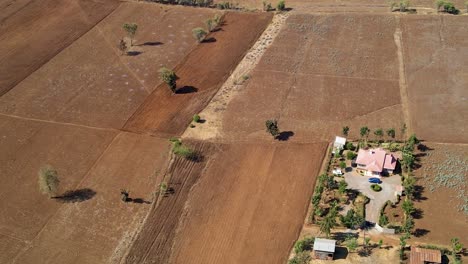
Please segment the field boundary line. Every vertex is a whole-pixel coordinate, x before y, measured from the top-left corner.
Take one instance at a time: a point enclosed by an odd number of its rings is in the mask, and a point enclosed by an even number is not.
[[[400,98],[401,102],[404,121],[407,127],[406,135],[410,131],[412,127],[411,122],[409,111],[409,102],[407,84],[406,71],[404,61],[402,33],[401,29],[400,20],[400,16],[395,16],[396,26],[394,36],[394,41],[397,48],[397,55],[399,63],[399,78]]]
[[[14,115],[2,113],[0,113],[0,116],[3,116],[18,119],[29,121],[39,122],[46,123],[61,125],[68,126],[72,126],[96,130],[100,130],[114,132],[121,132],[121,130],[112,128],[106,128],[96,127],[78,124],[72,123],[60,122],[48,120],[32,118],[25,117]]]

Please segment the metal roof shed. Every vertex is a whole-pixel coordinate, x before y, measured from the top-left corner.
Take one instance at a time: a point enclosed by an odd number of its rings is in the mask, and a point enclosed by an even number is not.
[[[336,241],[334,240],[318,238],[315,238],[313,249],[315,258],[318,259],[332,260],[335,250],[336,245]]]

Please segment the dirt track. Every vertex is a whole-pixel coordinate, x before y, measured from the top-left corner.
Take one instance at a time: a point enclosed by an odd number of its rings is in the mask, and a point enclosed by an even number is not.
[[[119,2],[112,0],[99,1],[87,0],[58,1],[52,0],[24,0],[20,1],[2,0],[0,6],[0,55],[0,97],[29,75],[89,30],[118,6]]]
[[[201,111],[229,76],[231,72],[267,26],[271,19],[271,13],[248,13],[228,12],[224,18],[225,22],[221,30],[212,33],[207,37],[216,40],[213,42],[203,43],[190,53],[182,63],[175,68],[175,72],[179,76],[178,85],[178,93],[173,94],[165,84],[160,84],[126,124],[124,129],[133,132],[154,134],[159,133],[168,135],[181,134],[189,124],[193,115]]]

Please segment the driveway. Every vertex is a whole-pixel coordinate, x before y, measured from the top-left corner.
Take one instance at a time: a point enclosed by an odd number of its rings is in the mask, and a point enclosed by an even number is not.
[[[345,181],[348,183],[348,189],[353,189],[357,190],[367,196],[371,200],[366,206],[366,221],[373,223],[378,223],[379,215],[380,210],[383,206],[388,200],[395,202],[397,201],[397,197],[395,195],[396,186],[401,185],[401,177],[398,175],[394,175],[390,177],[381,177],[382,184],[381,182],[382,191],[378,192],[373,191],[370,187],[371,183],[367,182],[370,177],[366,176],[363,176],[353,171],[344,174]]]

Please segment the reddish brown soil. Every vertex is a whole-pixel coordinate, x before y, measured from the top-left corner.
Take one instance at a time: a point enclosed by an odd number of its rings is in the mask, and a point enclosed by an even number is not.
[[[300,231],[319,168],[327,144],[294,144],[265,144],[217,145],[218,152],[210,161],[200,180],[190,193],[174,244],[170,263],[285,263],[289,250]]]
[[[468,123],[466,119],[468,112],[467,102],[468,98],[468,76],[466,72],[468,65],[468,39],[464,36],[468,35],[468,16],[444,16],[408,16],[403,18],[403,37],[405,65],[408,85],[409,107],[413,130],[419,137],[429,141],[440,142],[468,143]]]
[[[466,146],[462,145],[455,145],[428,143],[427,146],[432,149],[426,152],[427,155],[420,157],[421,168],[416,170],[415,174],[418,179],[417,185],[421,186],[417,201],[414,206],[421,211],[421,218],[415,220],[415,228],[422,234],[418,237],[413,235],[413,241],[420,242],[445,245],[449,247],[451,238],[455,237],[459,237],[465,246],[468,242],[468,216],[458,209],[458,206],[463,203],[462,199],[455,197],[461,193],[454,188],[440,187],[431,191],[431,186],[436,175],[436,170],[431,166],[436,166],[441,165],[445,167],[444,173],[451,176],[453,167],[444,165],[446,161],[452,159],[447,155],[458,157],[457,159],[465,159],[465,164],[468,156],[468,150]],[[468,192],[468,189],[465,189],[465,196]],[[465,175],[465,182],[468,176]],[[456,162],[452,161],[453,165]]]
[[[118,6],[119,2],[112,0],[99,1],[87,0],[58,1],[52,0],[23,0],[19,1],[1,0],[0,5],[0,54],[0,96],[4,94],[29,75],[90,29]]]
[[[28,246],[21,253],[16,259],[17,263],[37,263],[38,258],[44,263],[107,263],[118,261],[122,256],[127,246],[130,238],[139,226],[150,206],[157,183],[161,181],[167,161],[169,143],[168,140],[132,134],[120,133],[112,142],[99,159],[95,163],[91,170],[82,176],[81,181],[73,189],[89,188],[97,193],[88,200],[74,203],[62,203],[42,197],[36,198],[46,205],[40,209],[55,208],[55,214],[49,218],[46,224]],[[129,190],[131,199],[141,198],[141,203],[123,203],[120,199],[120,192],[122,188]],[[65,182],[68,175],[62,173]]]
[[[147,219],[143,228],[129,250],[125,263],[167,263],[171,252],[171,247],[173,243],[178,222],[184,213],[184,206],[190,191],[200,177],[208,159],[211,156],[212,148],[209,144],[197,143],[190,144],[190,146],[203,155],[203,161],[197,162],[190,161],[184,158],[176,157],[168,170],[168,174],[172,175],[168,185],[169,188],[173,188],[174,192],[165,196],[158,205],[153,207]]]
[[[162,65],[173,66],[183,58],[196,44],[186,26],[203,26],[203,20],[214,15],[214,11],[205,9],[197,10],[180,7],[169,8],[153,4],[125,3],[106,19],[9,92],[0,98],[0,112],[19,116],[101,127],[121,128],[129,117],[134,113],[159,81],[157,75],[157,69]],[[138,23],[139,29],[135,41],[136,46],[131,50],[143,52],[135,56],[121,56],[117,48],[118,39],[124,35],[121,25],[128,21]],[[163,44],[153,44],[159,42]]]
[[[395,30],[395,20],[394,16],[378,15],[315,15],[293,14],[286,20],[286,25],[262,58],[245,87],[228,105],[224,116],[223,133],[225,137],[234,139],[243,138],[254,139],[267,137],[264,131],[264,120],[272,118],[278,118],[281,130],[295,132],[293,140],[303,141],[328,140],[340,133],[342,126],[349,125],[351,137],[358,137],[360,127],[365,125],[372,129],[379,128],[400,127],[403,119],[400,98],[397,52],[393,37]]]
[[[237,64],[270,22],[272,15],[268,13],[248,13],[228,12],[224,17],[225,22],[221,30],[211,33],[207,38],[215,41],[203,43],[190,53],[182,63],[175,68],[175,72],[179,76],[177,93],[173,95],[165,84],[161,84],[156,89],[126,124],[124,128],[130,131],[141,133],[181,134],[190,122],[192,116],[202,110],[226,79]]]

